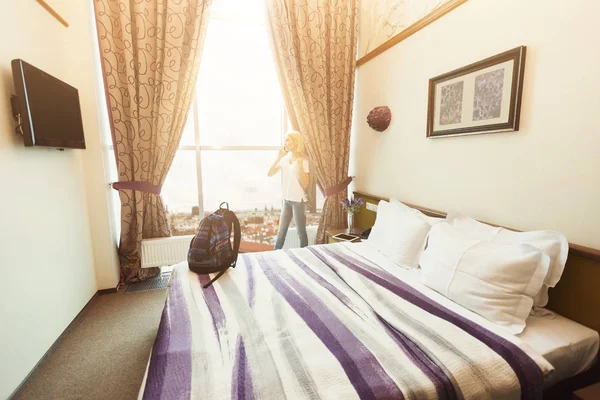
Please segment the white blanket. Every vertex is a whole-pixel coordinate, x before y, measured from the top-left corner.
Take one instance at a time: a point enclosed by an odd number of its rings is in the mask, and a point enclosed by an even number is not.
[[[199,276],[189,271],[185,263],[179,265],[172,283],[140,396],[145,399],[345,399],[486,399],[541,398],[544,376],[553,369],[543,358],[517,338],[477,318],[468,317],[435,293],[425,295],[410,276],[411,272],[388,266],[373,257],[369,260],[361,255],[359,245],[333,244],[302,249],[240,255],[236,269],[229,271],[210,288],[203,290],[201,285],[209,280],[209,276]]]

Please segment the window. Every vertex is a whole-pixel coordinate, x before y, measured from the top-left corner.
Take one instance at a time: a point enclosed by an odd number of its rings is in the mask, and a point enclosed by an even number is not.
[[[262,4],[260,0],[215,0],[209,21],[197,84],[196,97],[188,118],[178,151],[164,186],[163,193],[174,235],[194,234],[201,218],[216,210],[226,200],[241,220],[243,241],[261,245],[252,247],[259,250],[271,249],[276,237],[281,206],[281,176],[267,177],[267,172],[282,145],[285,132],[291,130],[286,113],[273,60]],[[318,225],[319,213],[307,213],[307,225]],[[322,208],[323,200],[318,194],[317,209]]]

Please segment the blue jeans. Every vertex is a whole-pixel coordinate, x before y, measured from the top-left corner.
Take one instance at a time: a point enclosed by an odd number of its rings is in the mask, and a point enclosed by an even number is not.
[[[275,250],[283,248],[285,242],[285,238],[293,215],[301,247],[306,247],[308,244],[308,240],[306,228],[306,216],[305,214],[306,202],[299,202],[284,200],[281,213],[279,229],[275,246]]]

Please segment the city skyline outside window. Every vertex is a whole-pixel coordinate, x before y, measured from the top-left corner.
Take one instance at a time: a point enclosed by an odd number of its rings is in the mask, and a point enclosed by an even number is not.
[[[282,201],[281,175],[268,178],[267,172],[283,143],[285,133],[291,130],[283,102],[264,18],[260,1],[215,0],[207,31],[196,88],[196,96],[188,117],[180,145],[162,191],[174,236],[194,234],[202,217],[215,211],[225,200],[240,219],[243,241],[256,244],[252,248],[256,250],[265,250],[273,246],[277,232]],[[317,225],[323,200],[319,192],[316,199],[318,212],[307,213],[307,226]]]

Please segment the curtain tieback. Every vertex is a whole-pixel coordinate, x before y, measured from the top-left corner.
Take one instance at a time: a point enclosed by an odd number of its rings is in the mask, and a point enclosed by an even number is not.
[[[324,189],[323,194],[326,197],[336,194],[342,191],[352,182],[353,178],[354,177],[350,176],[343,181],[335,185],[328,188]]]
[[[146,182],[136,181],[121,181],[117,182],[114,182],[111,184],[112,188],[116,190],[127,189],[149,193],[157,195],[160,195],[162,189],[162,185],[154,185]]]

